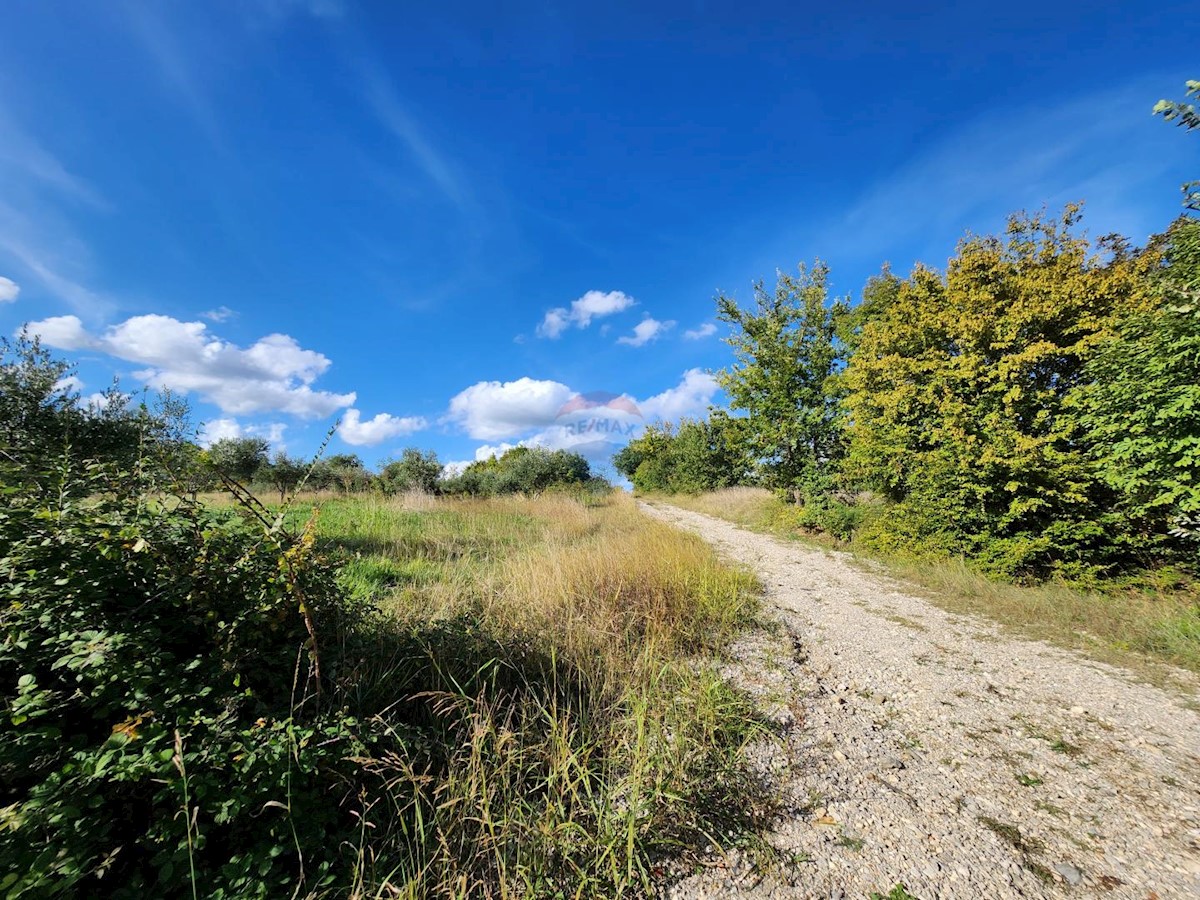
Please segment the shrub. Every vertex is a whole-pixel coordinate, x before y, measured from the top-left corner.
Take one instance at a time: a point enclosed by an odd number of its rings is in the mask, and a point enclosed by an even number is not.
[[[6,689],[0,731],[0,854],[7,895],[180,896],[195,879],[210,897],[286,896],[301,874],[311,888],[329,882],[338,863],[337,846],[321,851],[328,836],[352,824],[341,802],[355,770],[346,761],[364,752],[372,740],[333,707],[341,641],[324,647],[316,635],[344,635],[362,613],[337,597],[331,566],[314,552],[310,534],[292,535],[233,514],[215,517],[188,501],[154,502],[99,466],[79,475],[61,474],[62,488],[51,503],[30,492],[10,491],[0,515],[0,582],[3,595],[0,679]]]

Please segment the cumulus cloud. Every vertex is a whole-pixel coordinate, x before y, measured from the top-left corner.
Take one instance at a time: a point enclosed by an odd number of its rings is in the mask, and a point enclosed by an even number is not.
[[[57,393],[79,393],[85,386],[84,380],[73,374],[60,379],[53,385],[53,391]]]
[[[199,443],[206,448],[223,439],[234,439],[246,437],[257,437],[266,439],[274,450],[281,451],[285,449],[283,435],[287,427],[285,423],[273,422],[258,424],[243,424],[232,418],[223,417],[205,423],[200,430]]]
[[[635,326],[632,335],[624,336],[618,339],[617,343],[628,345],[634,347],[639,347],[656,340],[667,331],[674,327],[675,321],[660,321],[648,316]]]
[[[635,299],[621,291],[604,292],[593,290],[572,302],[570,308],[558,307],[547,311],[542,322],[537,329],[537,336],[556,340],[564,331],[573,326],[580,329],[587,328],[594,319],[611,315],[629,308],[636,304]]]
[[[319,352],[303,349],[292,336],[270,333],[245,349],[213,336],[202,322],[184,322],[158,314],[132,317],[97,334],[90,333],[76,316],[52,317],[29,325],[30,332],[57,349],[98,351],[123,360],[147,366],[133,374],[147,386],[194,393],[217,406],[227,415],[245,415],[264,412],[282,412],[308,418],[326,417],[355,402],[356,395],[314,390],[311,384],[330,367],[330,360]]]
[[[397,417],[383,412],[364,422],[358,409],[351,408],[344,413],[338,432],[343,441],[354,446],[373,446],[387,440],[409,434],[424,428],[429,424],[423,417]]]
[[[713,335],[717,331],[717,327],[714,323],[706,322],[693,329],[690,329],[684,332],[683,337],[688,340],[699,340]]]
[[[20,291],[19,285],[11,279],[0,275],[0,303],[14,302],[19,295]]]
[[[707,410],[714,396],[720,388],[714,377],[703,369],[694,368],[685,372],[678,385],[642,401],[639,405],[647,422],[657,419],[668,421],[676,421],[682,418],[700,416]]]
[[[447,418],[463,427],[471,437],[486,440],[495,440],[509,438],[553,423],[561,407],[576,393],[560,382],[524,378],[502,383],[497,381],[479,382],[464,390],[451,399]]]
[[[579,394],[561,383],[524,378],[511,382],[481,382],[455,396],[447,420],[459,423],[470,435],[490,442],[476,448],[475,460],[484,460],[518,446],[564,449],[581,453],[599,466],[607,465],[615,449],[640,433],[645,423],[657,420],[676,421],[685,417],[703,417],[720,387],[713,376],[698,368],[685,371],[676,385],[646,399],[598,392]]]

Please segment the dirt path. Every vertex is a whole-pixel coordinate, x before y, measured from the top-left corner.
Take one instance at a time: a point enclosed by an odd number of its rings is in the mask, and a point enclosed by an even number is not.
[[[853,567],[844,557],[763,536],[707,516],[670,507],[644,507],[648,513],[698,532],[729,558],[754,568],[767,588],[767,597],[786,629],[783,653],[778,638],[751,640],[741,655],[754,658],[758,692],[774,702],[789,730],[780,768],[788,810],[769,840],[788,862],[766,872],[738,858],[675,886],[671,897],[886,897],[898,882],[920,900],[1025,897],[1200,898],[1200,717],[1193,703],[1137,681],[1126,672],[1041,643],[1011,638],[986,621],[952,615],[906,592],[903,585]]]

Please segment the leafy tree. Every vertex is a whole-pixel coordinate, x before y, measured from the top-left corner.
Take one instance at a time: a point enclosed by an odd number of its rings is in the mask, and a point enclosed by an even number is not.
[[[428,493],[435,493],[443,470],[436,453],[432,451],[424,452],[414,448],[405,448],[400,459],[385,463],[380,472],[380,480],[386,491],[393,493],[414,490],[418,490]]]
[[[614,456],[614,467],[632,482],[637,490],[694,493],[746,483],[749,477],[749,464],[741,448],[744,442],[740,428],[744,420],[732,418],[722,411],[714,411],[708,420],[683,420],[677,427],[667,423],[652,424]]]
[[[302,460],[292,458],[282,451],[276,453],[269,463],[260,469],[260,476],[265,475],[266,479],[279,494],[281,504],[285,501],[288,494],[296,489],[301,484],[308,468]]]
[[[1171,101],[1162,98],[1153,109],[1153,113],[1161,116],[1168,122],[1174,121],[1179,126],[1189,130],[1200,129],[1200,113],[1192,103]],[[1190,80],[1186,82],[1187,91],[1186,96],[1200,98],[1200,81]]]
[[[745,410],[749,419],[746,432],[747,450],[763,470],[766,484],[801,496],[819,492],[842,454],[841,418],[834,377],[844,360],[836,335],[836,322],[845,310],[842,304],[827,305],[828,266],[818,261],[811,268],[801,265],[797,276],[780,272],[774,292],[768,292],[761,282],[755,285],[755,305],[745,310],[724,294],[717,298],[718,318],[733,327],[728,341],[736,358],[735,366],[718,373],[718,379],[735,409]]]
[[[1009,575],[1083,571],[1111,551],[1120,524],[1109,515],[1113,495],[1096,473],[1078,411],[1078,389],[1087,382],[1085,366],[1112,332],[1120,315],[1145,304],[1145,275],[1153,258],[1132,254],[1118,241],[1105,241],[1102,254],[1093,253],[1087,240],[1072,231],[1080,212],[1072,205],[1056,220],[1043,215],[1012,217],[1005,237],[969,237],[962,241],[945,277],[919,265],[878,316],[865,324],[845,376],[850,443],[846,472],[858,484],[881,492],[897,505],[877,525],[873,539],[880,545],[974,553],[986,568]]]
[[[208,450],[208,458],[214,468],[224,476],[244,485],[252,482],[260,470],[268,461],[269,443],[266,439],[254,437],[242,437],[238,438],[223,438],[213,443]]]
[[[1163,267],[1154,277],[1155,305],[1134,311],[1123,319],[1113,339],[1106,343],[1087,368],[1094,383],[1086,397],[1086,422],[1091,429],[1094,453],[1102,478],[1123,495],[1123,511],[1139,525],[1147,539],[1163,538],[1170,529],[1193,534],[1200,530],[1200,222],[1182,217],[1167,231],[1162,245]]]
[[[555,487],[592,487],[607,489],[607,484],[591,474],[588,462],[582,455],[564,450],[549,450],[544,448],[519,446],[511,449],[500,456],[471,463],[459,476],[444,481],[442,486],[445,493],[489,496],[518,493],[536,495]]]
[[[318,487],[338,489],[345,493],[364,490],[370,486],[372,477],[360,457],[355,454],[334,454],[318,461],[313,468],[311,482]]]
[[[1163,99],[1158,102],[1153,109],[1153,113],[1161,116],[1168,122],[1174,121],[1177,125],[1189,131],[1200,129],[1200,113],[1192,103],[1171,101]],[[1184,184],[1182,189],[1185,197],[1184,205],[1191,209],[1200,210],[1200,180]],[[1187,92],[1186,96],[1200,98],[1200,81],[1190,80],[1186,82]]]
[[[73,386],[74,366],[51,355],[37,340],[22,333],[13,340],[0,337],[0,455],[31,475],[43,471],[47,460],[59,460],[78,467],[85,462],[115,463],[128,468],[138,459],[162,465],[165,452],[183,438],[179,425],[186,420],[186,406],[168,395],[159,396],[152,410],[146,402],[131,410],[129,398],[114,385],[86,405]]]
[[[896,300],[903,280],[891,272],[890,265],[885,263],[880,273],[869,278],[863,289],[860,302],[853,306],[838,307],[835,322],[836,334],[844,349],[845,358],[849,358],[858,349],[863,330],[868,323],[884,316]]]

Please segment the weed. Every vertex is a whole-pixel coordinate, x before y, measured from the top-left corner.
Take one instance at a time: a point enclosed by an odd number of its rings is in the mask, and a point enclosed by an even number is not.
[[[1050,749],[1055,752],[1063,754],[1071,758],[1077,758],[1083,753],[1082,748],[1067,741],[1065,739],[1059,738],[1051,744]]]
[[[862,838],[848,835],[843,832],[835,842],[835,846],[846,848],[856,852],[860,851],[865,847],[866,841]]]
[[[999,821],[987,816],[980,816],[979,821],[994,833],[1011,845],[1014,849],[1023,854],[1040,852],[1043,844],[1035,838],[1026,838],[1017,826]]]

